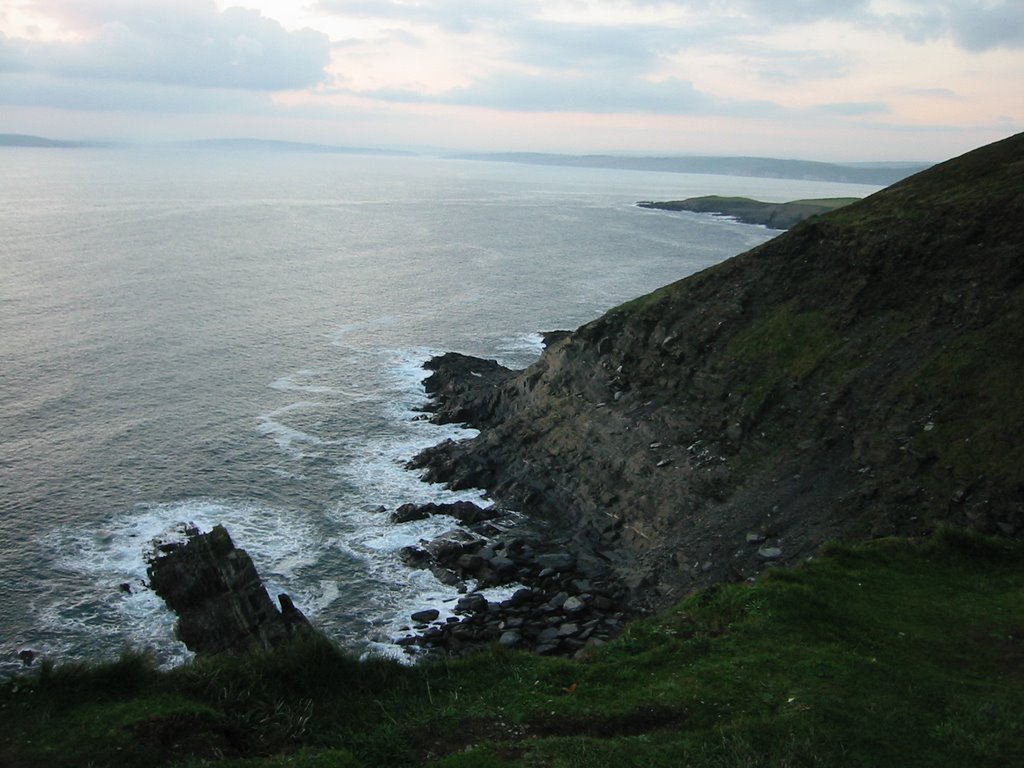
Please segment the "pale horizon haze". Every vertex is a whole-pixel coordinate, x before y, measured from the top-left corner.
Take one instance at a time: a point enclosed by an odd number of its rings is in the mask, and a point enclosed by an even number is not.
[[[27,133],[58,139],[158,141],[240,137],[365,147],[577,153],[751,155],[836,161],[941,160],[1024,130],[1024,0],[672,0],[583,0],[504,2],[485,0],[228,0],[1,0],[0,5],[0,133]]]

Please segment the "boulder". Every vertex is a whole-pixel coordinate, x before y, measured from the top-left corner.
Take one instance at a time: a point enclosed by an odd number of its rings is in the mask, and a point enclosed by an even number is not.
[[[425,609],[411,614],[411,620],[418,624],[428,624],[438,619],[440,614],[437,609]]]

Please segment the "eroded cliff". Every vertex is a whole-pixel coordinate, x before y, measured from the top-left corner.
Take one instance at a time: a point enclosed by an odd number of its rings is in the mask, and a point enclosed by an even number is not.
[[[583,548],[606,558],[644,602],[657,607],[702,583],[751,575],[769,562],[791,562],[807,557],[826,539],[924,533],[944,520],[1009,535],[1024,533],[1024,394],[1024,135],[1019,135],[942,164],[829,215],[806,222],[758,248],[617,308],[572,333],[552,334],[541,360],[522,372],[503,371],[493,364],[451,354],[435,360],[428,388],[437,398],[435,419],[470,423],[483,431],[474,440],[437,446],[416,459],[432,481],[485,488],[501,503],[549,521]]]

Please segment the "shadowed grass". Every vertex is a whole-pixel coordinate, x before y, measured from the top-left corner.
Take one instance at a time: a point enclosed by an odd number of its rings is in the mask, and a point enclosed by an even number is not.
[[[156,672],[142,655],[99,667],[64,666],[0,686],[4,732],[0,739],[0,764],[44,766],[111,765],[247,766],[253,768],[344,766],[765,766],[1015,766],[1024,758],[1024,545],[948,529],[924,541],[882,540],[859,547],[829,546],[813,561],[795,570],[773,570],[754,583],[725,585],[694,594],[661,616],[633,623],[619,640],[593,651],[583,660],[552,659],[497,649],[455,662],[436,661],[409,668],[382,660],[358,662],[324,641],[301,643],[274,654],[204,660],[167,673]]]

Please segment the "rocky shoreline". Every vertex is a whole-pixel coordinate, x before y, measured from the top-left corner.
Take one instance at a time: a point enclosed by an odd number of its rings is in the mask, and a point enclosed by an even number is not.
[[[569,541],[550,540],[529,529],[529,523],[512,527],[512,531],[493,524],[506,516],[494,507],[485,510],[467,501],[446,505],[405,505],[391,515],[396,522],[437,514],[449,515],[456,521],[473,520],[465,527],[455,528],[430,541],[403,549],[402,558],[410,568],[430,570],[441,582],[464,591],[451,616],[443,620],[435,607],[413,613],[410,633],[396,642],[409,652],[440,652],[453,657],[497,643],[504,647],[530,650],[544,655],[575,655],[616,636],[631,613],[626,590],[613,576],[606,562],[587,553],[575,554]],[[510,585],[520,585],[507,599],[490,602],[480,589]]]

